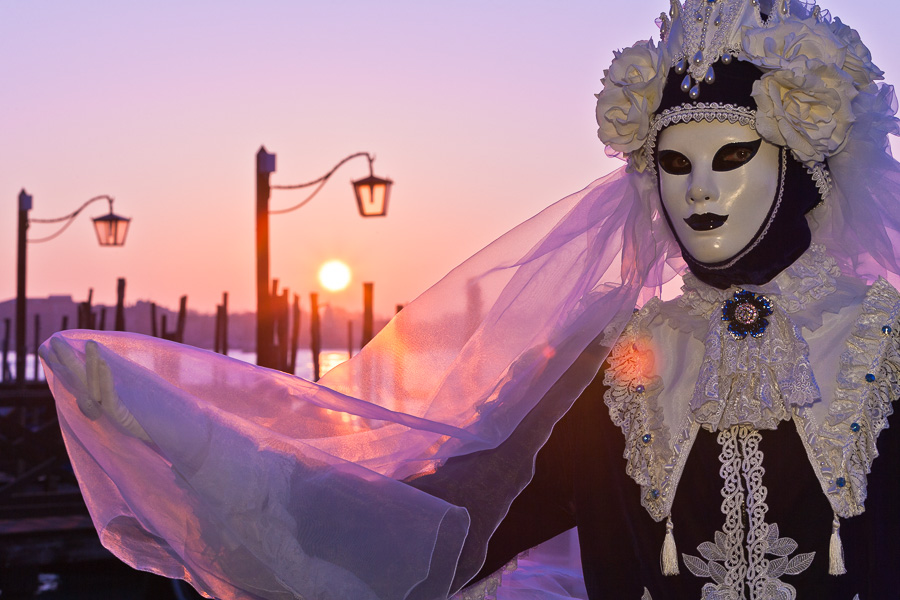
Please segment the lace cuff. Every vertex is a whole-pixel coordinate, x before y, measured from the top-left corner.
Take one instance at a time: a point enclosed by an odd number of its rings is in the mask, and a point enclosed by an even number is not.
[[[497,591],[502,583],[503,575],[514,572],[518,567],[518,555],[497,571],[477,583],[463,589],[449,599],[452,600],[496,600]]]

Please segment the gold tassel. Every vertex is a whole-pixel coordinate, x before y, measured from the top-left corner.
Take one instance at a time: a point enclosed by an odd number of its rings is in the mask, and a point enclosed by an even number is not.
[[[661,554],[661,569],[664,576],[678,575],[679,573],[677,550],[673,534],[673,524],[670,515],[667,519],[665,536]]]
[[[846,568],[844,562],[844,556],[842,544],[839,532],[840,524],[838,515],[835,513],[832,528],[832,533],[830,541],[829,574],[834,575],[841,575],[846,573]]]

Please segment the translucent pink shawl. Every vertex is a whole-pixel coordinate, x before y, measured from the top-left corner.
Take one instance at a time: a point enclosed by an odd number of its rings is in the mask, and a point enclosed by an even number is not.
[[[553,205],[490,244],[406,307],[360,354],[314,383],[189,347],[132,334],[74,331],[57,334],[41,351],[71,459],[102,543],[131,566],[190,581],[197,589],[219,598],[443,599],[467,583],[482,566],[487,542],[512,501],[533,476],[533,459],[556,423],[596,374],[609,348],[633,311],[685,268],[677,247],[655,209],[658,202],[655,179],[619,170]],[[814,213],[814,241],[825,244],[849,275],[897,278],[900,223],[900,169],[887,150],[886,134],[895,131],[893,91],[882,85],[877,94],[860,94],[858,119],[846,149],[828,161],[836,182],[831,199]],[[151,441],[135,438],[104,413],[88,419],[77,404],[95,392],[85,360],[87,340],[94,340],[111,372],[115,392]],[[442,466],[447,458],[481,451],[486,457],[473,472],[460,473],[446,490],[431,496],[404,482]]]

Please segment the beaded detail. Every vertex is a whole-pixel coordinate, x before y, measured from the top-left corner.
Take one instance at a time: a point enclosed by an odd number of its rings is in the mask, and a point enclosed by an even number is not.
[[[744,290],[736,291],[732,298],[725,300],[722,310],[722,320],[729,322],[728,330],[735,339],[744,339],[748,334],[754,337],[760,337],[765,331],[768,325],[767,317],[773,313],[772,303],[766,296],[760,295]]]
[[[655,373],[655,363],[647,325],[658,313],[660,301],[654,298],[635,314],[612,349],[608,358],[609,366],[604,373],[604,401],[609,409],[611,421],[622,430],[626,440],[625,454],[627,474],[641,486],[641,503],[655,520],[660,521],[669,516],[678,481],[699,427],[691,422],[690,415],[675,432],[664,425],[662,408],[659,401],[662,384],[661,378]],[[642,386],[642,393],[636,390]]]
[[[867,476],[878,453],[876,442],[881,431],[887,427],[889,417],[893,412],[892,402],[900,396],[900,339],[892,333],[900,328],[900,295],[885,279],[879,279],[871,287],[866,295],[857,321],[841,359],[834,398],[825,419],[815,419],[808,406],[798,409],[794,418],[810,459],[822,487],[836,514],[845,519],[862,513],[866,496]],[[872,383],[865,379],[868,374],[874,375]],[[891,333],[883,333],[886,327]]]

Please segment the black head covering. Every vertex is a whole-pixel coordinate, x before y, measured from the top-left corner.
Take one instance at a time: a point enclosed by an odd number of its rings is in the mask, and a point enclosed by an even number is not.
[[[789,149],[781,149],[788,154],[785,169],[779,171],[780,185],[783,189],[782,202],[777,208],[773,198],[755,198],[747,201],[770,203],[772,207],[763,224],[748,244],[738,255],[753,245],[751,250],[731,265],[732,258],[718,263],[703,263],[692,257],[675,232],[668,214],[663,205],[663,212],[690,269],[698,279],[722,290],[733,285],[760,285],[768,282],[803,254],[811,244],[811,234],[805,214],[817,205],[821,199],[817,186],[804,166],[794,158]],[[728,104],[753,109],[757,108],[750,94],[754,82],[762,76],[762,72],[749,62],[734,60],[727,66],[720,61],[714,64],[715,80],[713,84],[700,84],[700,96],[695,102],[680,88],[684,75],[671,70],[667,79],[658,112],[683,104],[710,103]]]

